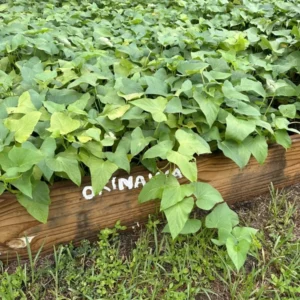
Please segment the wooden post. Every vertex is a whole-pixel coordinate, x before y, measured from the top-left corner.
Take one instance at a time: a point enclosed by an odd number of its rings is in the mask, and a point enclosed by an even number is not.
[[[149,174],[143,167],[135,167],[129,175],[123,172],[116,173],[114,183],[110,183],[102,195],[94,197],[88,195],[89,188],[85,188],[86,196],[93,199],[87,201],[83,196],[83,188],[90,185],[90,178],[85,178],[82,186],[78,187],[69,181],[60,182],[55,184],[51,187],[51,202],[49,219],[47,224],[41,224],[30,216],[11,194],[5,193],[0,197],[0,260],[7,261],[15,259],[17,252],[22,259],[27,256],[26,241],[27,236],[33,253],[37,252],[43,244],[43,253],[50,253],[55,245],[72,241],[76,244],[83,239],[94,239],[101,229],[114,226],[119,219],[122,225],[132,226],[139,222],[145,222],[150,214],[158,211],[159,203],[154,201],[143,204],[138,204],[137,197],[142,186],[143,178],[147,181]],[[272,145],[269,150],[269,154],[265,164],[261,166],[252,158],[247,166],[242,170],[234,163],[220,153],[204,156],[197,159],[198,173],[198,180],[209,183],[219,190],[227,203],[233,203],[249,199],[254,196],[267,192],[272,181],[275,187],[280,188],[291,185],[300,181],[300,137],[294,135],[292,147],[287,151],[278,145]],[[132,181],[133,188],[128,190],[121,179],[126,178],[125,184],[130,186]],[[188,181],[184,178],[180,178],[181,184]]]

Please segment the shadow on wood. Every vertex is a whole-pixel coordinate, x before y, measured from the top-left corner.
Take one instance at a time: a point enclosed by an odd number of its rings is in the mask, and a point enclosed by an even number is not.
[[[54,245],[72,241],[76,244],[83,239],[94,239],[101,229],[114,226],[119,219],[122,225],[131,226],[138,222],[147,221],[148,215],[157,211],[159,206],[158,202],[154,201],[143,204],[138,204],[137,197],[141,188],[118,190],[104,191],[101,196],[97,196],[88,201],[82,195],[83,187],[89,185],[89,179],[86,178],[81,188],[68,181],[57,183],[51,187],[51,202],[49,220],[47,224],[42,224],[32,218],[11,194],[3,194],[0,198],[0,259],[4,261],[14,260],[17,252],[23,259],[27,254],[25,236],[30,242],[32,252],[36,253],[43,244],[43,253],[51,252]],[[300,137],[294,136],[292,148],[286,151],[280,146],[276,145],[270,146],[268,158],[262,167],[252,158],[247,166],[242,171],[230,160],[220,154],[214,154],[202,157],[197,160],[198,170],[198,180],[210,183],[221,192],[226,202],[231,203],[242,201],[263,193],[267,192],[271,181],[278,188],[288,186],[300,181]],[[143,167],[135,167],[129,175],[135,180],[138,175],[148,178],[148,173]],[[116,174],[116,178],[129,177],[124,173],[120,172]],[[187,182],[186,178],[181,178],[181,183]]]

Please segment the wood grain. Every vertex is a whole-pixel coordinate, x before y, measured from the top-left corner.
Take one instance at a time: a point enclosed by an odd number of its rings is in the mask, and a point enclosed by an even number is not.
[[[51,202],[49,220],[47,224],[42,224],[33,219],[11,194],[3,194],[0,198],[0,259],[5,262],[15,259],[17,253],[23,258],[27,256],[25,236],[30,239],[32,252],[36,253],[43,244],[43,253],[51,252],[54,245],[65,243],[72,241],[76,244],[83,239],[94,239],[101,229],[113,226],[119,219],[123,225],[130,226],[147,220],[149,214],[158,211],[158,202],[154,201],[143,204],[138,204],[137,197],[140,189],[104,191],[102,195],[88,201],[82,197],[82,187],[90,184],[87,177],[80,188],[68,181],[61,182],[54,184],[51,188]],[[268,157],[264,165],[260,166],[253,158],[247,167],[241,170],[230,160],[220,154],[213,154],[197,159],[199,181],[208,182],[218,189],[229,204],[249,199],[254,196],[267,192],[271,182],[278,188],[288,186],[300,181],[300,138],[296,136],[293,140],[292,148],[286,151],[276,144],[270,147]],[[148,177],[148,173],[143,167],[135,167],[130,174],[134,178],[140,175]],[[129,177],[126,173],[118,172],[115,177]],[[186,178],[181,178],[181,183],[187,182]]]

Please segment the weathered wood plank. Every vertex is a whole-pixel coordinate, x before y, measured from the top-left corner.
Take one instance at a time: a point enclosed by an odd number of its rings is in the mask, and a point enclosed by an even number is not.
[[[117,220],[121,220],[121,224],[131,226],[138,222],[147,221],[148,215],[158,210],[158,203],[153,201],[142,205],[137,203],[137,198],[140,188],[116,190],[106,191],[100,196],[95,197],[89,201],[82,196],[82,188],[90,183],[87,177],[82,187],[78,187],[68,181],[57,183],[51,188],[51,198],[52,202],[50,210],[49,220],[47,224],[41,224],[29,216],[25,209],[21,207],[13,196],[9,194],[0,195],[0,260],[15,260],[17,252],[21,257],[26,257],[25,236],[29,238],[33,254],[44,244],[43,249],[44,253],[52,251],[54,245],[72,241],[76,243],[83,239],[94,239],[101,228],[114,226]],[[282,147],[275,145],[270,147],[269,154],[265,164],[261,167],[253,158],[245,169],[241,170],[230,160],[226,158],[221,154],[215,154],[202,157],[197,160],[199,181],[208,182],[218,189],[228,203],[239,202],[268,191],[270,182],[273,182],[274,186],[279,188],[290,185],[300,181],[300,137],[295,136],[293,140],[293,147],[286,152]],[[148,172],[141,167],[133,168],[131,175],[134,183],[137,177],[141,175],[148,179]],[[116,174],[116,185],[120,177],[128,178],[128,174],[120,172]],[[182,178],[180,183],[185,183],[186,179]]]

